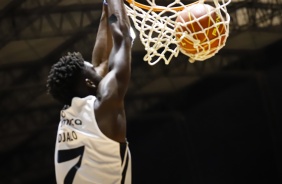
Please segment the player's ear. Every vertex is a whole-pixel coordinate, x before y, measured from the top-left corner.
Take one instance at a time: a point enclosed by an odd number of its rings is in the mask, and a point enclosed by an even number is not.
[[[96,88],[96,86],[90,79],[86,78],[85,81],[87,86],[92,88]]]

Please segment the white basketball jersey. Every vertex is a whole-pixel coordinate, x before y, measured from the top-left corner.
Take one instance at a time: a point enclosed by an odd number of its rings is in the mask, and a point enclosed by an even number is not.
[[[94,113],[94,102],[96,98],[95,96],[88,96],[84,98],[73,98],[71,106],[67,109],[61,111],[61,120],[58,128],[55,153],[55,163],[56,179],[58,184],[131,184],[131,158],[129,149],[127,143],[120,143],[110,139],[101,132],[97,124]]]

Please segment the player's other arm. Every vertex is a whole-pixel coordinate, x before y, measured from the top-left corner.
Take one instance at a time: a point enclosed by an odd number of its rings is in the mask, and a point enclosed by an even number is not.
[[[108,17],[109,17],[108,12],[108,8],[105,2],[103,4],[102,13],[98,30],[97,34],[96,39],[92,53],[92,63],[95,68],[95,69],[99,75],[104,76],[107,74],[108,70],[108,60],[112,47],[112,37],[109,26]]]

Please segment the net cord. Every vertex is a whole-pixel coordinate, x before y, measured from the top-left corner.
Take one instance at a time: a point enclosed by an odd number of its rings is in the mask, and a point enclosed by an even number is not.
[[[183,4],[180,0],[176,0],[165,7],[156,5],[154,0],[146,0],[151,6],[144,5],[133,0],[126,0],[130,5],[125,5],[127,9],[128,13],[132,20],[136,29],[139,31],[139,36],[140,40],[144,46],[147,53],[143,59],[151,65],[154,65],[162,60],[168,65],[173,57],[177,57],[180,52],[190,57],[189,60],[190,62],[206,60],[214,55],[224,46],[229,33],[229,26],[230,18],[228,13],[226,7],[232,0],[200,0],[187,5]],[[199,3],[204,3],[207,2],[213,2],[214,10],[208,12],[210,17],[212,12],[216,12],[222,18],[221,22],[213,22],[213,26],[216,28],[221,25],[223,25],[226,32],[218,38],[220,43],[223,41],[223,44],[219,44],[217,48],[211,48],[211,45],[215,40],[209,40],[206,34],[206,28],[201,27],[201,33],[206,35],[207,41],[204,48],[203,43],[199,43],[199,40],[195,39],[195,33],[191,32],[187,33],[186,31],[178,32],[175,29],[180,26],[179,23],[176,24],[175,20],[180,10]],[[197,50],[196,54],[186,53],[179,45],[185,38],[193,42],[194,46]],[[190,23],[197,22],[202,17],[194,18]],[[180,38],[176,39],[176,33],[181,34]],[[220,35],[218,28],[216,32]],[[225,40],[221,40],[224,35]]]

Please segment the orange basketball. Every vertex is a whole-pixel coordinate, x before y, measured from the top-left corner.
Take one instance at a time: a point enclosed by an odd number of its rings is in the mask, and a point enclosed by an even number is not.
[[[225,44],[227,35],[226,34],[226,29],[224,25],[225,24],[221,24],[223,17],[222,19],[221,15],[212,10],[216,9],[210,5],[204,4],[196,4],[189,6],[180,12],[175,22],[183,23],[176,29],[176,38],[179,39],[185,31],[189,36],[182,39],[179,45],[180,49],[183,53],[192,54],[196,54],[202,52],[206,52],[207,55],[215,54],[219,50],[219,46],[223,46]],[[196,44],[191,40],[196,40],[197,44]]]

